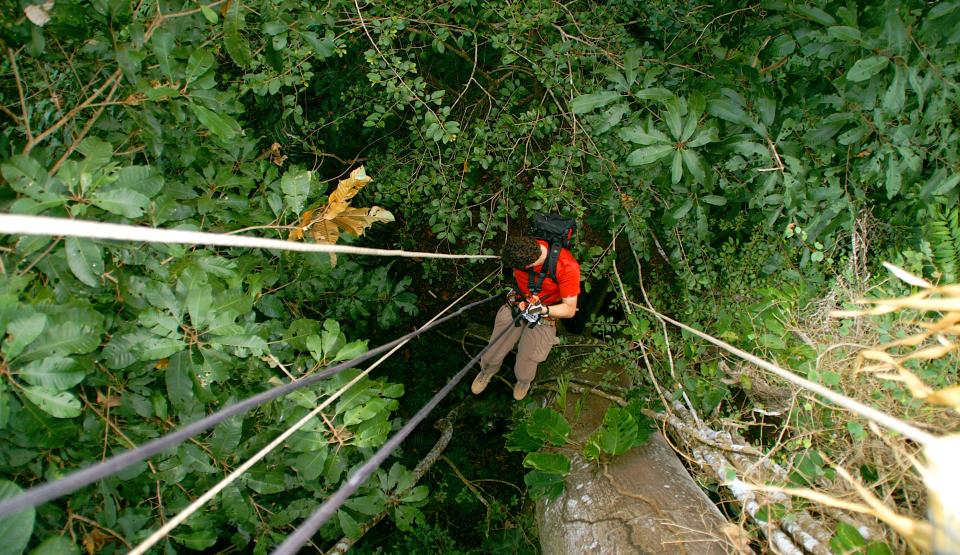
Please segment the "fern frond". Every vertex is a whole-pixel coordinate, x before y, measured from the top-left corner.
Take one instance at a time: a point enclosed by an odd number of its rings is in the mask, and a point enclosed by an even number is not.
[[[930,244],[934,263],[937,269],[941,274],[941,283],[956,283],[960,277],[960,220],[960,208],[955,207],[951,210],[937,211],[928,223],[926,231],[926,239]]]

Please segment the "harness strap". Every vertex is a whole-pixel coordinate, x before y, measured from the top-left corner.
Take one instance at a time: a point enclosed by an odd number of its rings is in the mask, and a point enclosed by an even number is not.
[[[528,288],[531,296],[538,296],[541,290],[543,282],[548,276],[559,284],[556,275],[556,269],[562,245],[558,242],[551,242],[549,248],[548,255],[539,272],[528,272]]]

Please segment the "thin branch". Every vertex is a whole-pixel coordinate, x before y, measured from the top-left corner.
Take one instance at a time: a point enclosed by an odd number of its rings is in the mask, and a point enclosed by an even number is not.
[[[21,107],[22,115],[22,121],[26,134],[28,145],[34,141],[30,124],[29,114],[27,108],[24,91],[16,60],[16,56],[12,48],[8,48],[8,54],[14,75]]]

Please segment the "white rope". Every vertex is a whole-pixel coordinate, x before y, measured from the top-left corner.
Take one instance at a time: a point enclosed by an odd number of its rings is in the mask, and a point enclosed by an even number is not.
[[[712,336],[670,318],[651,308],[637,305],[641,309],[645,310],[666,321],[710,342],[743,359],[769,371],[786,380],[802,388],[813,392],[848,410],[899,433],[906,437],[923,445],[930,445],[937,440],[935,436],[914,426],[909,423],[889,415],[844,395],[833,391],[821,385],[803,378],[792,372],[775,365]]]
[[[271,452],[323,410],[335,401],[354,385],[364,378],[373,370],[408,342],[408,341],[399,344],[378,359],[349,382],[340,388],[322,403],[263,448],[209,490],[199,497],[145,540],[130,551],[128,555],[142,555],[219,493]],[[420,328],[430,324],[454,307],[483,283],[499,271],[494,271],[483,279],[424,324]]]
[[[465,255],[368,248],[343,245],[316,244],[255,237],[157,228],[62,218],[39,216],[0,214],[0,234],[79,237],[83,238],[170,244],[206,245],[228,247],[239,247],[317,253],[354,254],[360,255],[423,258],[464,259],[498,258],[492,255]]]

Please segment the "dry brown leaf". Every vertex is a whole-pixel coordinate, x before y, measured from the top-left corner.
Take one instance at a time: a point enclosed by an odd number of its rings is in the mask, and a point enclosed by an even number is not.
[[[336,189],[329,195],[326,206],[312,208],[304,211],[297,226],[289,235],[289,240],[302,240],[308,233],[316,243],[335,244],[339,238],[341,232],[349,233],[355,236],[362,236],[366,229],[375,223],[394,222],[394,215],[381,207],[359,208],[350,207],[350,201],[359,191],[371,181],[361,166],[353,171],[348,178],[340,181]],[[336,256],[331,254],[331,263],[336,265]]]

